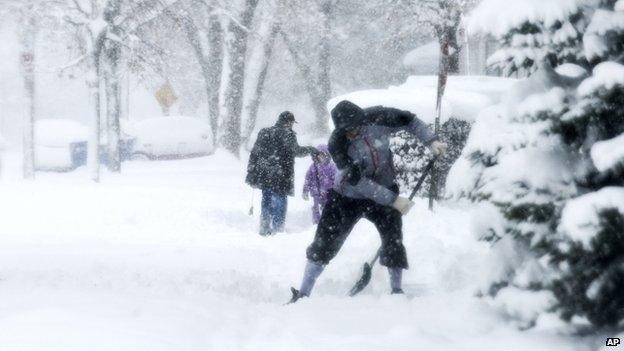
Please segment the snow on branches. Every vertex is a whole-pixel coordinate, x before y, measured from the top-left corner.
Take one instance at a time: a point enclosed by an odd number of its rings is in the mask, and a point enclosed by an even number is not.
[[[571,0],[502,2],[486,0],[476,10],[471,20],[472,28],[496,36],[502,47],[490,60],[509,73],[524,70],[533,75],[513,89],[500,105],[486,110],[478,117],[461,157],[450,172],[448,187],[453,196],[467,198],[477,203],[475,235],[492,244],[493,270],[485,279],[481,292],[494,305],[518,321],[521,327],[531,327],[555,314],[567,322],[586,321],[597,327],[619,325],[624,319],[624,265],[624,169],[624,54],[624,28],[622,2],[610,0],[583,1]],[[542,302],[527,307],[527,300]],[[531,313],[514,313],[527,308]]]

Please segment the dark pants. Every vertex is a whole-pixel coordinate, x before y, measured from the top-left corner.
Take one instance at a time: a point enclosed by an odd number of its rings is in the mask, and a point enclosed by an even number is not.
[[[260,233],[262,235],[268,235],[277,232],[283,231],[287,207],[287,195],[278,193],[268,190],[262,190],[261,214]]]
[[[400,212],[391,207],[380,205],[370,200],[348,198],[331,189],[328,201],[323,210],[314,240],[307,250],[307,259],[326,265],[338,252],[354,226],[361,218],[365,218],[375,225],[380,235],[382,243],[380,261],[382,265],[393,268],[408,268],[406,250],[402,243],[402,221]]]

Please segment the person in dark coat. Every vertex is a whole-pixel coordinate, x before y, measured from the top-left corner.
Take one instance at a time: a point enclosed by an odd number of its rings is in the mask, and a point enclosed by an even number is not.
[[[403,293],[401,285],[402,270],[408,268],[406,252],[402,242],[402,216],[408,213],[414,203],[399,195],[394,172],[392,156],[389,146],[389,138],[395,132],[402,130],[412,134],[431,149],[433,154],[437,156],[445,153],[446,145],[439,141],[423,122],[410,112],[379,106],[364,109],[346,100],[339,103],[331,112],[335,127],[329,142],[329,151],[339,170],[333,188],[330,192],[327,204],[323,209],[313,242],[308,246],[306,254],[308,260],[300,290],[293,289],[292,303],[304,296],[309,296],[316,280],[328,263],[334,258],[355,225],[361,218],[365,218],[374,224],[379,232],[381,239],[380,263],[388,268],[392,293]]]
[[[310,155],[316,156],[319,152],[313,147],[303,147],[298,144],[296,134],[292,128],[295,121],[294,115],[288,111],[284,111],[279,116],[275,126],[261,129],[250,154],[246,178],[246,182],[251,186],[262,190],[260,235],[268,235],[283,231],[287,207],[287,195],[294,196],[294,158]]]

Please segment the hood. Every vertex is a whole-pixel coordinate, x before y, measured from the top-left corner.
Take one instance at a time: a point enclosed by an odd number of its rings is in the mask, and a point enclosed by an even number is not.
[[[348,127],[353,127],[362,125],[364,122],[364,112],[362,108],[351,102],[347,100],[343,100],[336,105],[331,111],[331,115],[334,125],[336,129],[340,129]]]

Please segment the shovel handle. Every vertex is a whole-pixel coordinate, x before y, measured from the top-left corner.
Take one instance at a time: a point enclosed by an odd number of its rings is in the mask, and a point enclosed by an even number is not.
[[[430,160],[423,171],[422,175],[421,176],[409,197],[409,200],[412,200],[422,185],[426,177],[430,171],[433,167],[436,160],[437,160],[438,156],[435,156],[434,158]]]
[[[381,252],[381,246],[377,251],[373,259],[369,264],[371,268],[375,265],[376,261],[379,259]]]

